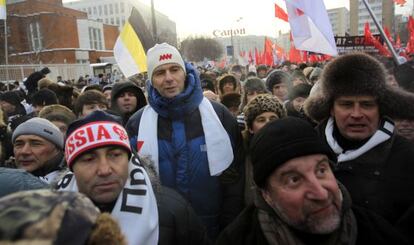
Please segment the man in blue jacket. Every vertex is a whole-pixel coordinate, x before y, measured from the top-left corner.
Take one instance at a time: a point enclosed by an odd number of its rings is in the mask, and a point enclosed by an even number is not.
[[[213,240],[223,228],[236,217],[243,207],[243,180],[242,165],[243,159],[241,135],[236,121],[225,107],[218,103],[213,102],[203,97],[199,76],[191,65],[184,62],[180,54],[176,48],[166,43],[156,45],[147,52],[148,75],[149,79],[147,83],[148,99],[149,105],[141,109],[130,118],[126,126],[132,146],[136,148],[139,154],[150,158],[155,164],[155,168],[160,175],[161,183],[178,191],[190,202],[198,216],[203,220],[208,230],[210,236]]]

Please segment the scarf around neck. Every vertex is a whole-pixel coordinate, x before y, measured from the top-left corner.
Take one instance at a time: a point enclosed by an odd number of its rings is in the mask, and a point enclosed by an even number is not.
[[[325,130],[325,134],[327,142],[333,151],[337,154],[338,158],[338,163],[353,160],[357,158],[370,150],[376,146],[390,139],[394,131],[394,125],[392,121],[384,118],[376,132],[375,132],[367,142],[360,147],[356,149],[345,151],[343,149],[339,144],[333,136],[334,120],[331,116],[327,123]]]
[[[169,118],[174,119],[181,118],[185,115],[187,115],[196,110],[203,99],[203,95],[200,81],[198,75],[194,69],[190,64],[186,63],[186,71],[187,73],[185,83],[185,88],[183,92],[176,96],[172,98],[165,98],[154,88],[149,80],[147,81],[148,101],[152,108],[161,116],[165,118]]]
[[[159,222],[157,204],[154,192],[152,188],[151,182],[146,170],[135,155],[132,155],[131,159],[128,164],[128,178],[123,189],[116,200],[114,208],[112,209],[111,216],[117,220],[123,233],[127,239],[128,244],[143,244],[154,245],[158,244],[159,232]],[[78,191],[76,180],[74,175],[72,172],[68,172],[59,182],[57,187],[59,191]]]
[[[261,229],[268,243],[274,245],[305,245],[307,241],[302,241],[295,235],[295,231],[279,217],[276,213],[265,201],[261,195],[259,189],[256,192],[255,204],[258,209],[257,215]],[[338,229],[328,235],[321,245],[352,245],[356,243],[357,233],[357,222],[351,208],[352,202],[348,192],[342,184],[338,183],[340,189],[343,197],[342,206],[341,223]]]

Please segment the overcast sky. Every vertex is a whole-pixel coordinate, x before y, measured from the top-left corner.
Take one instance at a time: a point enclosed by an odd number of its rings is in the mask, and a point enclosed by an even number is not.
[[[245,28],[246,35],[264,35],[276,37],[279,30],[286,31],[289,29],[289,25],[283,21],[274,17],[274,4],[276,3],[280,6],[285,9],[285,4],[283,0],[153,0],[156,9],[166,15],[172,20],[176,22],[178,35],[181,40],[190,35],[194,36],[199,35],[203,35],[212,36],[214,30],[223,30]],[[349,9],[349,0],[323,0],[327,9],[339,7],[345,7]],[[407,1],[410,2],[406,8],[396,7],[397,13],[408,13],[412,7],[412,1]],[[151,0],[140,0],[150,6]],[[66,3],[74,0],[62,0]]]

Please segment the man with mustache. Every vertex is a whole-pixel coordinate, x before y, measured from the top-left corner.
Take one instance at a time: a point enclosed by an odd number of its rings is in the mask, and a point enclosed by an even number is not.
[[[396,133],[396,129],[391,118],[414,118],[414,111],[412,107],[414,103],[414,94],[392,87],[386,83],[386,71],[382,64],[369,55],[361,53],[355,53],[338,57],[327,64],[322,73],[318,86],[308,98],[304,105],[305,111],[311,118],[320,123],[317,128],[321,137],[330,147],[338,157],[338,163],[335,167],[334,172],[336,177],[349,191],[354,203],[374,211],[396,227],[413,220],[407,221],[413,209],[414,199],[414,163],[414,145]]]
[[[336,162],[336,157],[326,144],[320,140],[316,132],[309,123],[299,118],[289,117],[270,122],[255,134],[251,142],[250,149],[254,179],[257,185],[256,197],[253,204],[248,207],[223,231],[218,239],[217,244],[278,244],[282,245],[305,244],[333,245],[338,244],[407,244],[406,238],[381,217],[372,212],[352,206],[349,194],[345,188],[337,182],[330,166]]]
[[[138,157],[131,149],[127,133],[119,119],[103,111],[97,110],[87,116],[74,122],[69,126],[65,146],[65,157],[69,168],[72,172],[67,173],[59,183],[57,188],[64,191],[79,191],[91,199],[101,212],[109,212],[119,222],[121,229],[129,244],[209,244],[206,230],[187,202],[176,192],[160,185],[155,172],[147,161]]]

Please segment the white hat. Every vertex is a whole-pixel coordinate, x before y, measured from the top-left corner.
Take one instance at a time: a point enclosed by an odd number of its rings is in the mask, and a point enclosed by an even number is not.
[[[147,53],[147,61],[148,77],[151,81],[152,79],[152,75],[154,70],[159,66],[165,64],[172,63],[176,63],[182,67],[184,71],[186,71],[184,62],[179,52],[175,47],[170,45],[166,43],[161,43],[163,44],[157,44],[153,47],[148,50]]]

